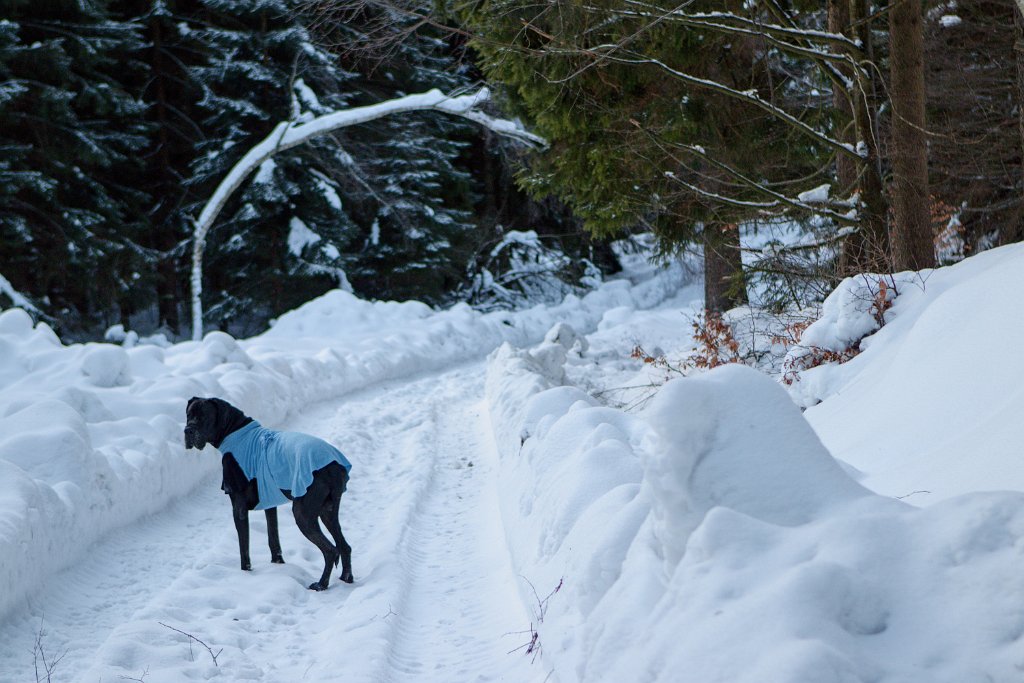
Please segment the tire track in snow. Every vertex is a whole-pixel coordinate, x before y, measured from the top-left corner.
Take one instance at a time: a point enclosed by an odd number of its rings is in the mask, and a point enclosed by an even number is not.
[[[385,681],[531,681],[545,678],[523,655],[508,654],[530,638],[521,631],[530,624],[530,617],[522,605],[510,561],[497,501],[496,456],[483,403],[483,368],[475,367],[472,372],[453,374],[452,395],[435,398],[431,433],[426,434],[421,447],[434,453],[429,483],[399,545],[400,563],[406,577],[405,590],[394,615],[395,630],[389,647]]]

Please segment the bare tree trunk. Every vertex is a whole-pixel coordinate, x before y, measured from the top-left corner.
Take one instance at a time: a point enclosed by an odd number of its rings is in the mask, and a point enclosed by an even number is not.
[[[738,226],[734,224],[706,226],[704,233],[704,275],[705,309],[713,312],[720,313],[748,302],[742,266]]]
[[[1017,0],[1015,16],[1015,40],[1014,45],[1016,68],[1016,102],[1018,113],[1018,125],[1022,158],[1022,168],[1018,169],[1017,182],[1020,189],[1024,193],[1024,182],[1021,177],[1024,173],[1024,0]],[[1011,224],[1004,224],[1000,230],[1000,242],[1004,244],[1018,241],[1024,233],[1024,207],[1018,211],[1018,219]]]
[[[833,88],[833,105],[837,113],[837,128],[835,136],[844,143],[855,145],[856,141],[853,137],[854,124],[853,119],[853,110],[848,91],[841,90],[838,85]],[[836,153],[836,159],[837,195],[841,197],[847,197],[854,191],[857,177],[856,166],[853,159],[847,155]],[[828,32],[838,34],[846,33],[850,25],[849,0],[828,0],[827,10],[828,16]],[[852,80],[855,76],[851,69],[840,68],[844,76]]]
[[[157,263],[156,291],[157,295],[158,324],[167,326],[173,335],[179,334],[179,304],[181,297],[178,266],[175,257],[170,255],[178,240],[178,236],[164,225],[157,242],[164,254]],[[158,162],[167,173],[174,166],[169,156],[170,142],[168,132],[169,124],[167,120],[167,99],[165,81],[167,75],[163,55],[163,45],[160,21],[154,17],[150,19],[153,47],[152,51],[153,57],[152,70],[155,75],[155,81],[157,97],[155,105],[156,111],[159,151]]]
[[[895,220],[892,233],[893,265],[894,270],[917,270],[935,266],[934,245],[929,212],[927,143],[925,131],[925,97],[923,55],[923,20],[920,0],[896,0],[890,9],[890,60],[893,155],[892,162],[894,179],[892,193]]]
[[[861,225],[859,231],[845,240],[839,263],[839,274],[843,276],[864,272],[888,270],[890,253],[887,219],[888,206],[883,194],[875,117],[877,104],[872,83],[875,77],[871,66],[855,76],[852,98],[855,144],[861,153],[860,160],[856,165],[856,175],[862,206]],[[848,0],[848,26],[845,34],[859,41],[870,60],[872,54],[871,45],[872,41],[866,0]]]

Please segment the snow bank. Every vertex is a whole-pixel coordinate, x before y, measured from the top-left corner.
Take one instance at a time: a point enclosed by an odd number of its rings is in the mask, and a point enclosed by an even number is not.
[[[963,497],[924,511],[869,492],[850,479],[831,456],[781,386],[750,368],[732,365],[666,384],[642,415],[632,415],[603,406],[578,388],[559,385],[560,376],[537,360],[538,349],[520,351],[506,344],[490,358],[486,393],[500,451],[504,521],[515,567],[525,578],[522,597],[534,607],[543,668],[553,668],[558,681],[660,681],[705,683],[960,682],[970,680],[1014,680],[1024,662],[1024,578],[1024,494],[989,494]]]
[[[870,336],[894,315],[890,308],[899,293],[922,288],[930,271],[920,273],[908,271],[894,275],[864,274],[844,279],[823,302],[820,317],[802,333],[799,343],[788,350],[782,364],[786,380],[792,382],[791,393],[795,401],[803,407],[813,406],[835,390],[829,384],[838,373],[822,373],[811,367],[807,360],[820,351],[827,351],[842,354],[851,349],[856,352],[867,348],[871,342]],[[832,364],[832,368],[842,367],[840,374],[849,368],[844,364]]]
[[[1024,490],[1024,461],[1020,458],[1024,432],[1019,412],[1024,402],[1024,363],[1020,351],[1024,338],[1024,318],[1020,314],[1020,292],[1024,291],[1024,245],[1016,244],[984,252],[956,264],[931,271],[901,286],[886,317],[886,325],[862,342],[863,353],[841,366],[825,366],[801,373],[801,381],[793,385],[796,399],[805,405],[819,404],[807,410],[807,418],[835,456],[866,472],[863,483],[874,490],[895,496],[913,495],[914,504],[934,502],[968,491],[1004,489]],[[820,323],[822,335],[833,334],[842,321],[827,319]]]
[[[126,348],[107,344],[63,345],[45,324],[36,325],[18,308],[0,314],[0,498],[0,614],[30,592],[46,575],[69,565],[99,536],[140,516],[161,509],[170,499],[186,493],[215,470],[220,460],[209,453],[184,452],[181,438],[185,401],[192,395],[219,394],[228,396],[256,412],[267,412],[259,396],[272,394],[280,386],[271,374],[250,373],[254,393],[248,397],[233,395],[219,381],[251,362],[227,335],[212,335],[186,352],[149,346]],[[176,369],[187,359],[186,367],[201,366],[206,370],[194,374]]]
[[[379,382],[483,356],[505,340],[527,343],[539,340],[552,325],[563,319],[584,330],[595,326],[607,307],[649,307],[677,289],[684,275],[676,266],[638,285],[616,280],[581,298],[572,297],[558,306],[538,307],[513,314],[479,314],[464,305],[437,312],[420,303],[366,302],[336,290],[282,317],[268,333],[242,343],[221,332],[167,347],[130,344],[92,344],[64,346],[46,324],[35,325],[20,308],[0,312],[0,587],[0,615],[27,596],[49,574],[71,565],[101,535],[161,508],[217,473],[219,458],[211,447],[201,453],[183,450],[184,407],[190,396],[221,396],[271,427],[312,401],[333,397]]]
[[[266,333],[242,343],[249,356],[287,376],[289,388],[295,395],[290,404],[296,407],[378,382],[443,367],[475,357],[484,356],[506,340],[520,345],[537,341],[558,321],[582,330],[594,329],[607,310],[619,307],[650,308],[676,293],[688,276],[678,264],[635,285],[626,280],[612,280],[582,297],[571,295],[556,306],[539,305],[526,310],[482,314],[463,304],[438,312],[419,302],[368,302],[336,289],[280,317]]]

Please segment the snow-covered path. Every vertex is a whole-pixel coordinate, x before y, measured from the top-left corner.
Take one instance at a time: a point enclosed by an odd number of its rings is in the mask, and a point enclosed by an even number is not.
[[[222,495],[213,485],[204,487],[167,507],[162,514],[146,518],[109,536],[92,548],[88,556],[72,568],[57,575],[29,600],[29,607],[8,615],[0,630],[0,681],[36,680],[33,665],[35,642],[42,627],[42,654],[48,659],[62,657],[54,669],[53,681],[75,681],[74,673],[89,668],[92,655],[110,632],[144,606],[160,585],[158,577],[170,577],[187,570],[194,559],[196,537],[209,532],[209,511],[222,506]],[[41,675],[44,668],[40,657],[39,666]],[[212,536],[221,538],[218,529]]]
[[[466,391],[461,409],[456,395],[440,396],[429,404],[431,433],[422,444],[427,450],[421,451],[432,471],[398,547],[402,572],[408,579],[395,622],[395,634],[389,648],[390,679],[398,681],[461,681],[492,680],[495,673],[524,662],[524,657],[508,658],[507,653],[530,638],[526,629],[531,621],[517,597],[516,577],[512,573],[496,496],[493,492],[497,482],[492,434],[485,430],[488,420],[482,401],[482,367],[476,365],[471,372],[456,374],[454,388]],[[528,670],[515,666],[516,675],[508,680],[529,680]]]
[[[54,670],[52,680],[91,682],[143,677],[146,683],[214,678],[236,681],[542,681],[548,674],[520,653],[507,654],[529,639],[530,612],[520,599],[519,579],[512,571],[496,498],[496,457],[483,400],[483,364],[478,362],[441,373],[383,385],[309,408],[284,426],[317,434],[337,444],[354,463],[353,478],[342,503],[342,526],[354,550],[355,585],[334,582],[328,592],[318,595],[303,588],[318,571],[319,552],[299,535],[287,509],[281,511],[281,536],[287,565],[270,565],[262,514],[251,514],[253,572],[241,573],[227,500],[213,480],[161,513],[115,533],[96,546],[87,561],[49,581],[27,608],[12,613],[0,629],[0,680],[34,680],[33,645],[42,622],[47,657],[67,653]],[[171,629],[187,632],[211,647],[206,647]]]

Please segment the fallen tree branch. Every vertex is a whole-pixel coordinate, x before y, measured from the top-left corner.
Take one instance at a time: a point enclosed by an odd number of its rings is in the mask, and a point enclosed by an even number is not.
[[[215,666],[219,666],[216,658],[223,652],[223,648],[214,653],[211,647],[203,641],[191,634],[161,622],[157,622],[162,626],[185,636],[189,639],[190,656],[194,662],[194,656],[192,652],[192,640],[206,648],[210,655]]]

